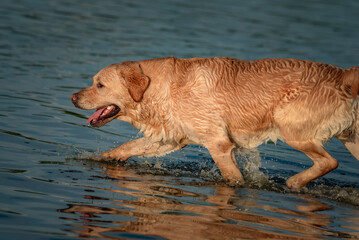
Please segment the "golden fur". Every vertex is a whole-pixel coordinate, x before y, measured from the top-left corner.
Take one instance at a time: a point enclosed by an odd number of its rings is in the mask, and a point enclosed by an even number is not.
[[[322,143],[334,137],[338,137],[359,161],[359,113],[358,108],[359,66],[347,70],[334,66],[316,62],[288,59],[266,59],[255,61],[244,61],[232,58],[202,58],[182,59],[168,58],[113,64],[103,69],[94,77],[94,85],[71,96],[75,105],[83,109],[95,109],[115,103],[122,110],[104,123],[116,118],[130,123],[143,132],[144,137],[124,144],[115,149],[102,154],[103,159],[113,159],[124,160],[137,155],[149,156],[162,155],[181,148],[188,144],[199,144],[207,148],[222,174],[223,178],[232,184],[243,183],[243,178],[238,168],[233,152],[235,147],[253,148],[266,141],[281,139],[294,148],[303,152],[314,161],[314,166],[290,178],[286,184],[291,188],[298,188],[336,168],[339,163],[322,148]]]

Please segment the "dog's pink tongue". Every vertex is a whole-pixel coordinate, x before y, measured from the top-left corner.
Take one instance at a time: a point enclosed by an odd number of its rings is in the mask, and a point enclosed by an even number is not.
[[[88,124],[90,124],[93,119],[96,119],[100,117],[100,116],[106,108],[106,107],[99,109],[94,113],[90,116],[86,122]]]

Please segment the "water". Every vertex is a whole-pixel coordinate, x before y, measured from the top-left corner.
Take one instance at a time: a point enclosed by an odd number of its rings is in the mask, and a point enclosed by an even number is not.
[[[123,1],[108,0],[100,1],[79,1],[2,0],[0,4],[0,188],[0,239],[251,239],[320,239],[359,238],[359,162],[352,157],[338,140],[333,140],[325,146],[340,163],[339,168],[300,191],[291,191],[284,186],[286,178],[312,165],[306,156],[280,142],[260,146],[258,151],[238,150],[237,157],[248,183],[243,188],[232,188],[224,184],[207,150],[197,146],[191,146],[161,158],[134,158],[123,164],[100,164],[88,160],[95,155],[137,137],[137,131],[128,124],[115,121],[99,129],[87,127],[85,121],[92,112],[75,109],[68,98],[71,94],[89,85],[94,74],[103,67],[116,62],[171,56],[182,58],[224,56],[250,60],[268,57],[287,57],[314,60],[345,67],[358,66],[359,40],[359,2],[355,0],[336,1],[332,0],[298,1],[191,1],[187,0]]]

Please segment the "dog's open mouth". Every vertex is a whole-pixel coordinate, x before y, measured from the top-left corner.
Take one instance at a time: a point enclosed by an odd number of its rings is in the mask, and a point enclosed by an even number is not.
[[[111,105],[96,110],[96,112],[89,117],[86,123],[89,124],[94,127],[100,127],[113,120],[113,117],[119,113],[120,109],[117,105],[111,104]]]

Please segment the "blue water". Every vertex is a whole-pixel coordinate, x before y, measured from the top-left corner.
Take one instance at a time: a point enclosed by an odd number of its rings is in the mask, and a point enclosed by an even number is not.
[[[359,163],[336,138],[326,145],[328,152],[340,162],[339,168],[300,191],[291,191],[285,187],[285,179],[311,166],[311,162],[305,155],[294,150],[282,142],[265,144],[259,147],[259,151],[237,151],[237,158],[247,181],[247,186],[234,188],[225,185],[207,150],[198,146],[189,146],[182,150],[160,158],[134,158],[123,164],[106,164],[89,161],[97,153],[113,148],[137,136],[137,131],[130,124],[114,121],[99,129],[86,126],[86,119],[93,112],[76,109],[69,100],[71,94],[91,84],[91,77],[102,68],[115,62],[173,56],[182,58],[224,56],[250,60],[271,57],[298,58],[319,61],[343,67],[359,66],[359,2],[355,0],[251,1],[191,1],[187,0],[123,1],[2,0],[0,8],[0,239],[248,239],[322,239],[359,238]]]

